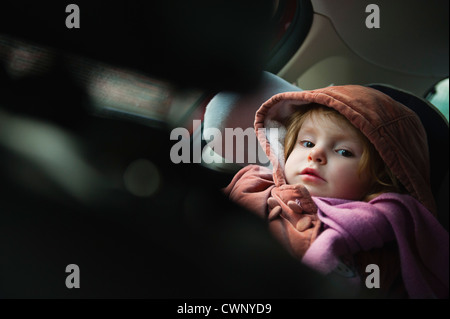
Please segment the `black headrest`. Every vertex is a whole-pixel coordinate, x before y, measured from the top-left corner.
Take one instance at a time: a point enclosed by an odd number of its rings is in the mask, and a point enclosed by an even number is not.
[[[421,120],[427,134],[430,156],[431,178],[431,183],[433,194],[438,194],[449,168],[449,123],[436,107],[428,101],[409,92],[383,84],[370,84],[369,86],[382,92],[399,102],[403,104],[415,112]]]

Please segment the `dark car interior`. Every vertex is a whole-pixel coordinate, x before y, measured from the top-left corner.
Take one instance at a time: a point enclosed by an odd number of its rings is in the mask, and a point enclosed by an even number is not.
[[[288,255],[270,234],[262,220],[227,199],[221,192],[236,170],[213,167],[200,163],[176,164],[170,160],[171,147],[178,141],[170,139],[170,132],[178,126],[187,129],[193,147],[196,133],[201,132],[208,104],[218,92],[230,92],[243,97],[257,93],[267,71],[303,89],[350,82],[373,85],[398,99],[412,99],[411,95],[391,89],[391,84],[418,95],[418,113],[422,112],[424,99],[438,80],[448,78],[448,64],[441,69],[432,69],[448,55],[448,2],[435,1],[434,7],[447,6],[447,26],[436,38],[447,41],[435,56],[436,65],[428,64],[431,75],[413,71],[408,79],[402,69],[420,62],[411,58],[395,74],[381,60],[392,61],[386,55],[369,67],[379,66],[376,76],[366,78],[350,74],[361,66],[357,62],[349,67],[350,73],[331,79],[342,70],[344,55],[334,55],[338,62],[324,75],[334,56],[303,55],[302,45],[316,46],[309,36],[333,20],[336,33],[346,28],[339,14],[328,20],[327,13],[341,10],[333,5],[326,7],[323,1],[294,0],[208,1],[77,1],[80,11],[80,29],[70,29],[65,26],[67,0],[52,4],[38,2],[6,1],[0,11],[0,298],[351,298],[366,297],[347,289],[339,279],[320,276]],[[419,115],[428,126],[432,165],[443,169],[432,171],[433,190],[438,200],[441,222],[448,231],[448,120],[432,107]],[[78,264],[81,274],[81,289],[68,289],[65,284],[68,264]],[[366,42],[360,49],[366,53],[371,50]],[[350,34],[349,43],[361,41]]]

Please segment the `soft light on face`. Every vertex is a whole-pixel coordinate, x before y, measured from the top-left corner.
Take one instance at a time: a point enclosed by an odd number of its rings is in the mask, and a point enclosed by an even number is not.
[[[344,119],[333,115],[324,116],[316,113],[308,114],[298,133],[297,141],[286,162],[285,173],[288,184],[303,184],[308,190],[312,196],[339,198],[353,200],[361,200],[369,190],[371,183],[367,173],[357,174],[364,147],[359,131]]]

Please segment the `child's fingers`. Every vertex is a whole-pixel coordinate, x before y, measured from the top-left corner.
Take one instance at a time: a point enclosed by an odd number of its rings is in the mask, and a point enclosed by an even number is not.
[[[276,206],[275,208],[271,209],[269,214],[268,216],[268,220],[271,221],[278,217],[278,216],[281,212],[281,206]]]
[[[296,225],[296,229],[301,232],[305,231],[307,229],[311,228],[312,224],[312,220],[309,216],[305,215],[302,216],[305,216],[298,220],[298,221]]]
[[[271,197],[269,197],[267,201],[268,207],[269,205],[269,210],[271,210],[275,207],[280,205],[279,204],[275,198]]]
[[[302,213],[303,211],[302,207],[296,202],[294,201],[290,201],[287,203],[289,208],[291,209],[296,213]]]

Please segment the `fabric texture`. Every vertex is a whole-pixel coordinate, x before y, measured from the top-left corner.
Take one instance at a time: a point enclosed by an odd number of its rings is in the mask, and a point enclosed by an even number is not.
[[[238,172],[225,190],[229,197],[268,221],[270,230],[291,254],[322,274],[331,274],[341,260],[358,255],[374,256],[373,251],[385,251],[387,246],[394,244],[394,254],[382,258],[368,259],[379,263],[380,271],[391,268],[390,261],[399,263],[400,280],[394,275],[384,277],[390,279],[382,283],[386,289],[397,289],[400,284],[411,298],[448,298],[448,233],[435,218],[435,205],[430,186],[430,173],[426,133],[417,115],[404,105],[375,89],[354,85],[346,85],[307,91],[286,92],[274,95],[260,107],[255,116],[255,132],[262,148],[270,159],[273,169],[255,165],[249,165]],[[379,196],[369,202],[354,202],[338,199],[311,197],[303,185],[288,185],[284,173],[284,129],[290,115],[304,104],[317,103],[334,109],[343,115],[370,140],[393,173],[405,187],[410,195],[388,193]],[[275,198],[281,208],[269,216],[268,198]],[[296,202],[302,211],[295,211],[288,205],[292,201]]]
[[[328,198],[313,198],[318,208],[318,216],[321,221],[328,226],[312,244],[305,254],[302,262],[324,273],[328,273],[336,268],[340,260],[336,257],[381,247],[394,239],[398,243],[402,278],[409,296],[413,298],[448,298],[448,286],[449,276],[448,261],[449,255],[448,234],[438,222],[426,208],[408,195],[386,193],[379,196],[368,203]],[[386,271],[380,265],[380,272]]]

